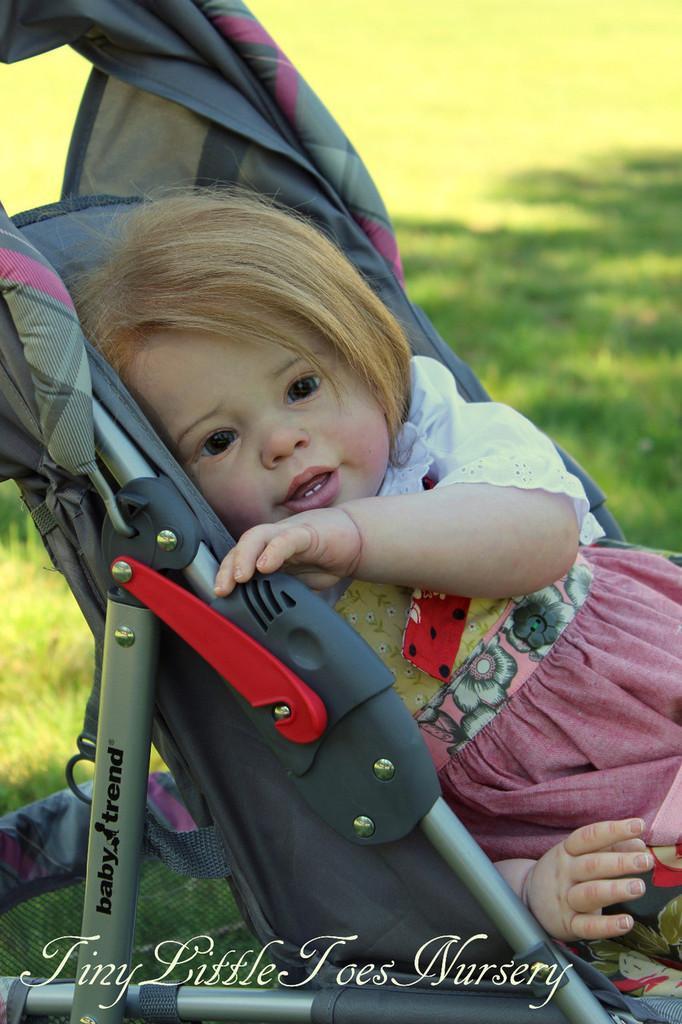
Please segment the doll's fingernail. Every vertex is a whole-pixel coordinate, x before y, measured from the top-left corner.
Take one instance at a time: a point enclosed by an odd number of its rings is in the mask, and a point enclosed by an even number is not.
[[[267,563],[267,556],[265,555],[261,555],[258,559],[256,563],[257,567],[259,568],[263,568]]]
[[[628,828],[630,832],[635,835],[639,835],[643,830],[644,826],[644,822],[640,819],[634,819],[629,822]]]
[[[628,885],[628,893],[633,896],[638,896],[642,895],[645,891],[645,883],[640,879],[632,880]]]
[[[637,856],[635,860],[635,864],[638,869],[646,870],[652,868],[652,861],[651,857],[647,854],[642,854]]]
[[[243,576],[243,571],[241,566],[236,565],[233,570],[233,576],[235,580],[241,579]]]
[[[619,916],[617,924],[620,931],[625,932],[629,931],[633,927],[634,923],[633,918],[627,915],[624,915],[620,917]]]

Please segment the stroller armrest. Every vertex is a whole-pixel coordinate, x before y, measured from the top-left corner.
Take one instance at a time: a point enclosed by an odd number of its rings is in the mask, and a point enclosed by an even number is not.
[[[418,825],[441,794],[436,773],[416,723],[393,689],[393,675],[349,625],[301,582],[280,573],[239,586],[229,597],[217,599],[209,606],[164,575],[125,554],[126,541],[121,539],[121,555],[113,561],[112,574],[119,586],[148,607],[211,664],[232,688],[233,694],[278,757],[306,800],[327,823],[353,842],[372,843],[398,840]]]

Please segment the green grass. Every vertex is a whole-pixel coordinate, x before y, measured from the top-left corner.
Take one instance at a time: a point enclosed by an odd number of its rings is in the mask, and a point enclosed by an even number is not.
[[[626,4],[610,0],[425,0],[416,6],[400,0],[354,0],[320,6],[318,0],[254,0],[252,7],[339,121],[370,167],[396,223],[412,296],[427,312],[443,336],[474,367],[493,396],[514,403],[565,446],[601,483],[630,540],[679,549],[682,535],[680,442],[682,377],[682,139],[679,127],[682,68],[677,47],[682,30],[682,8],[676,0]],[[61,766],[72,750],[89,675],[90,642],[73,600],[36,543],[0,519],[0,555],[5,581],[0,663],[0,804],[16,804],[61,785]],[[57,199],[68,138],[87,70],[81,60],[66,49],[0,71],[4,141],[0,151],[0,198],[11,213]],[[0,488],[0,518],[9,503],[12,522],[21,521],[14,498]]]
[[[18,491],[13,483],[0,484],[0,563],[2,567],[4,599],[0,627],[0,814],[65,787],[64,764],[75,751],[75,740],[79,732],[91,680],[92,643],[80,612],[62,577],[53,569],[38,535],[18,505]]]
[[[623,153],[593,160],[570,172],[531,171],[498,185],[497,196],[510,195],[544,216],[546,223],[479,231],[462,221],[431,223],[406,217],[397,221],[411,294],[461,356],[475,367],[493,395],[514,405],[549,432],[588,469],[610,496],[610,504],[630,540],[677,549],[682,545],[682,462],[680,458],[682,371],[682,260],[678,241],[682,233],[682,154],[659,152],[644,154]],[[564,225],[552,223],[552,209]]]
[[[58,199],[69,140],[79,102],[88,73],[86,62],[67,47],[11,65],[0,65],[0,96],[3,101],[2,120],[4,139],[0,152],[0,201],[10,215]]]

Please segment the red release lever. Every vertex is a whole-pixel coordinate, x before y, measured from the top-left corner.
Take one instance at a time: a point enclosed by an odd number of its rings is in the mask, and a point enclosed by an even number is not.
[[[276,728],[288,739],[297,743],[312,742],[320,737],[327,724],[326,709],[320,697],[272,654],[241,629],[195,596],[154,570],[132,558],[122,555],[115,562],[124,561],[132,570],[131,580],[118,584],[138,599],[189,644],[254,707],[279,704],[288,706],[292,714],[277,721]]]

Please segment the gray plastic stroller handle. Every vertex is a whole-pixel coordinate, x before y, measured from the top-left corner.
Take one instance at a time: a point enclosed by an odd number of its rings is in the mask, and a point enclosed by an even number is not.
[[[146,563],[128,555],[129,540],[113,537],[119,546],[112,562],[112,575],[121,587],[148,608],[202,656],[231,687],[235,698],[285,767],[292,780],[319,816],[347,839],[359,843],[383,843],[404,837],[419,823],[441,793],[435,771],[415,721],[393,689],[393,674],[343,619],[299,581],[281,574],[253,580],[209,606]],[[124,495],[140,494],[142,481],[133,481]],[[142,526],[155,519],[147,507]],[[144,488],[151,504],[154,486]],[[145,548],[145,536],[139,536],[139,547]],[[158,494],[165,499],[165,487]]]

